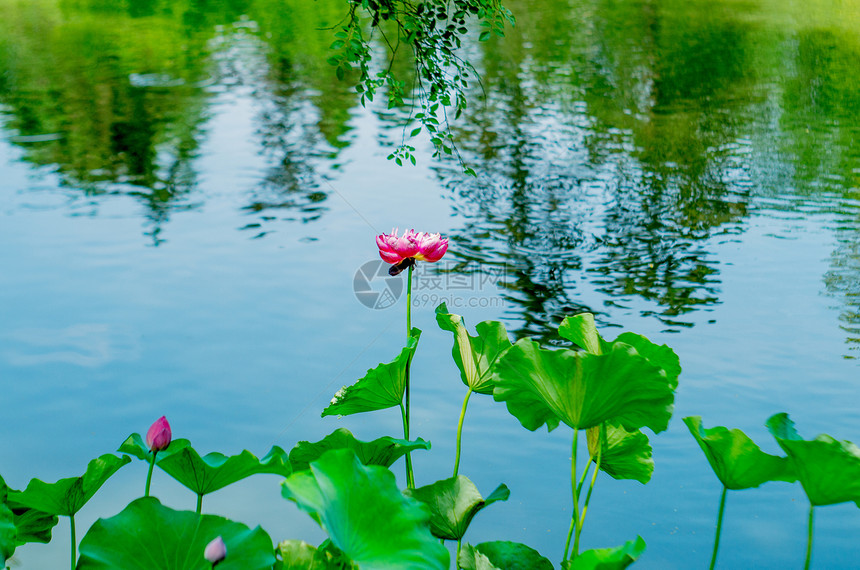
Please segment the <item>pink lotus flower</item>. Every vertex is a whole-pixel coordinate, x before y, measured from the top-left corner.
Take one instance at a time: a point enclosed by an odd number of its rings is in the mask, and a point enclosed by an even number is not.
[[[172,434],[170,426],[164,415],[151,425],[146,435],[146,444],[152,452],[156,452],[166,449],[171,442]]]
[[[213,567],[225,559],[227,554],[227,548],[221,536],[218,536],[205,547],[204,554],[205,559],[211,563]]]
[[[404,269],[414,264],[414,261],[436,262],[447,252],[448,240],[442,237],[439,233],[433,234],[422,232],[416,232],[412,229],[406,231],[403,235],[398,237],[396,228],[391,234],[384,234],[377,236],[376,240],[381,258],[385,261],[395,266],[390,269],[389,273],[395,275]]]

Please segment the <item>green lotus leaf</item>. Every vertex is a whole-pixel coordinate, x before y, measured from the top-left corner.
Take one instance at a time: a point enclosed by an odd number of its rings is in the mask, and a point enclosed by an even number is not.
[[[629,541],[619,547],[589,550],[580,554],[567,566],[567,570],[620,570],[626,568],[638,559],[645,552],[646,544],[640,535],[637,539]]]
[[[329,406],[322,411],[322,417],[330,415],[349,415],[363,412],[380,410],[401,405],[406,385],[406,369],[409,362],[414,355],[421,332],[418,328],[413,328],[407,343],[395,360],[389,363],[381,364],[375,368],[368,370],[365,376],[350,386],[341,388],[333,397]]]
[[[275,562],[272,540],[259,526],[252,530],[243,524],[213,515],[199,515],[191,511],[176,511],[164,506],[154,497],[144,497],[133,501],[121,513],[106,519],[99,519],[89,530],[80,543],[80,556],[76,570],[210,570],[212,566],[203,556],[207,543],[221,535],[227,549],[227,556],[218,566],[218,570],[270,570]]]
[[[477,337],[469,336],[462,316],[448,313],[445,302],[436,307],[436,319],[441,329],[452,332],[454,336],[453,357],[460,371],[462,382],[474,391],[483,394],[493,394],[493,388],[491,368],[497,360],[512,344],[502,323],[495,321],[483,321],[476,326]]]
[[[46,544],[50,542],[52,538],[52,528],[58,524],[58,516],[55,514],[50,514],[39,511],[35,509],[14,506],[10,505],[15,517],[14,521],[17,531],[17,535],[16,539],[19,546],[28,543],[42,543]]]
[[[38,479],[32,479],[24,491],[10,491],[9,500],[15,504],[34,509],[52,515],[72,516],[79,511],[106,481],[119,469],[132,460],[127,456],[118,457],[111,454],[105,454],[89,462],[86,472],[83,476],[62,479],[50,485]]]
[[[675,389],[664,372],[651,364],[631,347],[623,343],[615,343],[607,354],[596,355],[581,351],[541,349],[536,342],[522,338],[500,358],[494,369],[494,399],[505,402],[508,409],[526,428],[533,431],[545,424],[552,431],[561,420],[575,429],[586,429],[608,421],[619,424],[629,431],[646,426],[656,432],[665,430],[672,413]]]
[[[301,540],[285,540],[278,545],[276,549],[277,561],[273,570],[349,570],[355,567],[347,561],[339,560],[323,547],[319,549]]]
[[[450,540],[461,540],[475,515],[481,510],[494,502],[507,500],[510,495],[509,489],[503,484],[496,488],[486,499],[482,497],[474,483],[463,475],[438,481],[430,485],[413,489],[408,489],[403,492],[429,506],[431,512],[430,525],[431,532],[438,538]]]
[[[796,469],[797,478],[801,483],[813,507],[853,501],[860,506],[860,448],[848,441],[839,441],[826,434],[819,435],[813,440],[805,440],[800,437],[788,415],[780,412],[767,420],[766,425],[780,446],[787,454]]]
[[[380,466],[364,466],[352,450],[331,450],[309,465],[311,469],[294,473],[283,482],[282,493],[284,497],[295,502],[326,530],[332,543],[363,570],[428,569],[447,570],[449,563],[449,551],[431,534],[428,523],[430,516],[429,510],[417,500],[403,496],[398,488],[393,473]]]
[[[775,456],[763,452],[745,433],[738,429],[730,430],[721,426],[705,429],[700,416],[693,416],[682,419],[685,423],[703,451],[716,476],[727,489],[739,490],[757,487],[769,481],[778,481],[793,482],[797,480],[793,465],[788,458]]]
[[[288,455],[294,472],[309,469],[309,463],[317,459],[326,452],[335,449],[351,449],[355,452],[362,464],[389,467],[399,458],[409,452],[421,449],[430,450],[430,443],[420,438],[414,441],[384,437],[369,442],[365,442],[357,439],[345,428],[339,428],[317,443],[311,443],[306,441],[298,442]]]
[[[259,459],[249,451],[245,450],[238,455],[228,457],[216,451],[201,457],[193,447],[186,446],[166,457],[158,459],[157,465],[172,477],[189,489],[199,495],[206,495],[252,475],[265,473],[286,476],[292,472],[287,453],[280,447],[274,445],[264,458]]]
[[[119,452],[129,454],[143,461],[150,462],[152,458],[153,453],[146,444],[143,437],[139,433],[134,433],[127,438],[121,445],[118,450]],[[171,441],[167,448],[158,452],[157,457],[161,459],[170,455],[190,445],[189,439],[177,439]]]
[[[0,566],[5,567],[6,560],[12,556],[17,546],[17,529],[14,520],[14,514],[10,508],[6,505],[8,490],[4,480],[0,476]]]
[[[594,354],[603,354],[609,352],[616,343],[623,343],[631,346],[642,356],[652,364],[664,370],[673,389],[677,388],[677,380],[681,372],[680,361],[672,349],[665,345],[656,345],[644,336],[629,332],[623,333],[611,342],[605,340],[598,334],[593,315],[588,312],[574,316],[566,317],[558,329],[559,335],[573,342],[587,352]]]
[[[566,317],[562,322],[558,329],[559,336],[569,340],[587,352],[593,354],[602,354],[605,342],[600,335],[597,330],[593,314],[589,313],[583,313]]]
[[[523,544],[503,541],[496,541],[482,543],[475,546],[468,544],[462,546],[458,560],[458,566],[464,570],[552,570],[553,566],[549,560],[542,556],[535,550]]]
[[[654,462],[652,456],[652,449],[647,436],[639,430],[628,431],[619,425],[607,424],[604,433],[604,438],[601,442],[602,446],[600,465],[600,469],[615,479],[622,480],[635,480],[644,484],[650,480],[654,469]],[[598,436],[601,426],[596,426],[587,430],[587,437],[589,452],[593,461],[597,462],[598,442]]]

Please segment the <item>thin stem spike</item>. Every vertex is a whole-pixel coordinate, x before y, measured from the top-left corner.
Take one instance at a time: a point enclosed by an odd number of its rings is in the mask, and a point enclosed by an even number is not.
[[[814,507],[811,503],[810,506],[808,520],[808,535],[806,557],[805,561],[804,570],[809,570],[811,561],[813,540],[814,516]]]
[[[458,474],[459,465],[460,461],[461,449],[462,429],[469,399],[473,391],[471,387],[470,387],[464,399],[462,407],[457,430],[455,463],[453,475],[455,478]]]
[[[714,570],[718,553],[720,539],[727,493],[727,488],[723,485],[719,506],[718,515],[714,545],[711,561],[710,563],[709,570]]]

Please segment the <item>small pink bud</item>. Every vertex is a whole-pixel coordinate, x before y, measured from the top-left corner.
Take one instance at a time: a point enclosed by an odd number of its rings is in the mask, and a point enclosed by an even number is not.
[[[225,559],[227,554],[227,548],[221,536],[219,536],[214,539],[205,547],[204,556],[213,566],[213,567]]]
[[[150,450],[154,452],[160,451],[166,449],[170,443],[172,436],[171,429],[166,417],[162,416],[151,425],[146,435],[146,443]]]

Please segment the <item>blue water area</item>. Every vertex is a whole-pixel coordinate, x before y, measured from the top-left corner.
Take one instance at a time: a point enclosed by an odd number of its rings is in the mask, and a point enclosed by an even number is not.
[[[442,233],[451,243],[442,261],[417,267],[412,322],[424,331],[413,365],[412,435],[432,441],[432,451],[413,454],[418,485],[451,476],[456,428],[465,388],[450,354],[451,334],[437,327],[433,309],[442,301],[471,326],[483,320],[501,320],[513,338],[532,337],[549,346],[563,346],[555,329],[567,315],[593,311],[605,338],[629,329],[676,350],[683,368],[670,428],[650,437],[656,468],[648,485],[599,477],[582,537],[583,548],[613,547],[641,535],[649,545],[637,568],[704,568],[710,558],[721,486],[680,418],[700,414],[705,424],[742,428],[768,453],[781,453],[763,423],[773,413],[788,412],[805,438],[823,433],[860,443],[860,35],[860,4],[854,0],[803,3],[656,0],[510,1],[518,24],[501,37],[463,47],[482,78],[464,114],[450,125],[462,159],[478,176],[467,176],[456,158],[433,158],[427,138],[415,137],[417,165],[400,167],[385,158],[404,137],[408,109],[387,109],[383,101],[361,106],[349,81],[338,81],[326,60],[342,1],[123,2],[0,1],[0,382],[3,406],[0,473],[12,488],[81,474],[90,458],[115,450],[131,432],[143,433],[161,414],[199,450],[264,455],[273,444],[288,449],[344,426],[363,440],[402,435],[399,411],[319,418],[335,391],[399,353],[406,336],[404,286],[373,273],[377,234],[399,227]],[[570,428],[529,432],[492,397],[472,395],[466,420],[460,469],[486,494],[504,481],[512,496],[476,516],[467,541],[508,540],[526,543],[559,564],[570,520]],[[720,568],[799,568],[804,559],[808,502],[799,484],[773,483],[728,495]],[[261,475],[206,497],[203,510],[264,527],[275,541],[296,537],[318,545],[326,536],[310,518],[281,497],[278,476]],[[817,509],[813,568],[856,568],[860,510],[851,503]],[[137,461],[119,472],[77,516],[79,539],[95,519],[112,515],[141,493],[147,467]],[[57,568],[68,564],[68,520],[60,521],[51,544],[20,547],[12,568]],[[193,509],[196,498],[157,470],[153,493],[173,508]],[[380,296],[356,295],[357,282]],[[402,462],[392,468],[405,486]],[[397,63],[409,81],[412,67]]]

